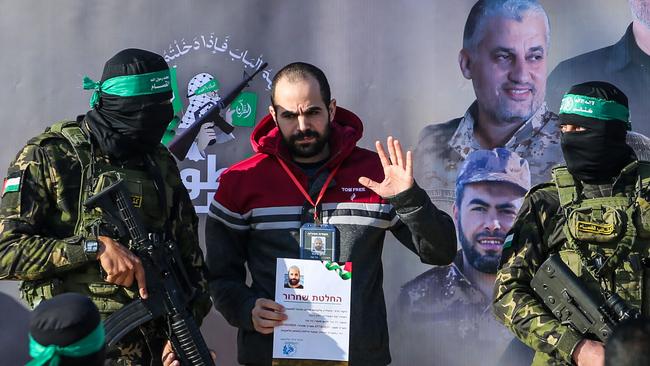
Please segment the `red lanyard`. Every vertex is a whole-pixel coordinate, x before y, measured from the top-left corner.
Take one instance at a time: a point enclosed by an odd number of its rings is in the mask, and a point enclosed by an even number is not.
[[[339,164],[332,170],[320,191],[315,203],[305,189],[292,172],[286,164],[281,158],[276,158],[282,167],[286,172],[292,180],[293,182],[306,199],[314,208],[314,220],[317,224],[319,220],[318,217],[317,207],[324,195],[330,183],[334,176],[337,172],[341,164]]]

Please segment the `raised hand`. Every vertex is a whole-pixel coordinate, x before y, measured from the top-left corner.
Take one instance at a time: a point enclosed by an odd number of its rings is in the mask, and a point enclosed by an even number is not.
[[[384,198],[396,195],[412,187],[414,183],[413,172],[412,155],[411,151],[407,151],[405,157],[400,142],[389,135],[387,139],[387,147],[389,156],[387,156],[381,143],[377,140],[375,144],[384,172],[384,180],[380,183],[376,182],[369,178],[365,177],[360,177],[358,182]]]

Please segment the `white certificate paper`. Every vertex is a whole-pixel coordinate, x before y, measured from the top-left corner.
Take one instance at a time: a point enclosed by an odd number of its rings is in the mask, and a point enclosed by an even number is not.
[[[311,260],[277,258],[275,301],[285,307],[288,318],[283,325],[274,329],[273,344],[273,357],[277,359],[290,359],[348,361],[351,287],[351,264],[339,265],[335,263]]]

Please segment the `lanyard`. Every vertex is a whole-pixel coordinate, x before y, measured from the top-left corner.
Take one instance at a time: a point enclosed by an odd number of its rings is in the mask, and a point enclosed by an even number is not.
[[[332,171],[329,175],[319,193],[315,202],[312,199],[305,189],[292,172],[286,164],[281,158],[276,158],[282,167],[288,175],[292,180],[295,185],[306,199],[314,208],[314,222],[319,223],[317,208],[318,205],[324,196],[325,192],[334,176],[337,172],[341,164],[338,164]]]

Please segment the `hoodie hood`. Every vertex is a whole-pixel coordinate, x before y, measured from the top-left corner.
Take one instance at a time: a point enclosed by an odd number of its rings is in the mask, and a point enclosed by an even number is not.
[[[362,136],[363,130],[363,125],[359,117],[352,112],[337,106],[333,121],[330,123],[330,132],[329,143],[331,154],[326,166],[331,167],[335,166],[350,154]],[[275,156],[289,162],[293,161],[289,151],[282,141],[282,136],[271,115],[267,114],[255,128],[250,138],[252,147],[255,152]]]

